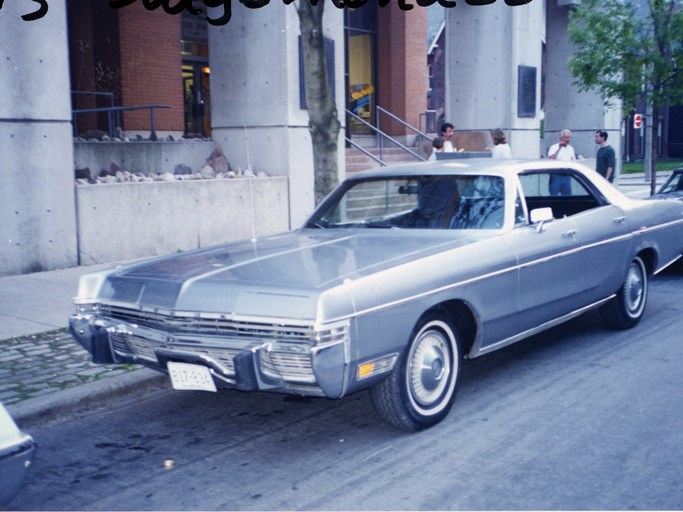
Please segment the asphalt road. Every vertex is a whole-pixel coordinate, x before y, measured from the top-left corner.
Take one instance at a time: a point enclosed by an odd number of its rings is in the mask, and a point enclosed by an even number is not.
[[[376,416],[366,392],[339,400],[297,399],[269,394],[176,392],[166,387],[122,399],[30,428],[40,447],[24,487],[9,508],[21,510],[252,510],[597,509],[683,509],[683,264],[652,280],[647,312],[641,324],[630,331],[612,331],[603,326],[597,314],[589,313],[561,327],[466,364],[461,390],[453,410],[442,424],[413,436],[395,431]]]

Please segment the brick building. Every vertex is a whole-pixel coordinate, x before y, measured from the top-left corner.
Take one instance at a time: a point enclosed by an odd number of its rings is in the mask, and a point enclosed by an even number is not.
[[[165,104],[172,108],[156,111],[156,130],[176,135],[211,136],[211,99],[209,26],[205,7],[197,2],[197,16],[184,11],[178,15],[167,14],[161,8],[151,11],[137,3],[115,10],[105,3],[86,0],[68,0],[70,72],[73,95],[73,110],[111,107],[111,97],[101,93],[111,93],[116,106]],[[344,11],[344,42],[336,42],[341,56],[345,55],[346,107],[356,108],[372,125],[376,122],[376,108],[378,104],[411,124],[417,124],[426,107],[427,80],[425,75],[426,45],[426,12],[421,9],[407,15],[396,6],[381,9],[369,5],[361,9]],[[127,132],[146,131],[149,127],[149,112],[145,110],[123,111],[120,126]],[[78,131],[108,128],[106,115],[79,114]],[[351,135],[363,135],[368,131],[352,121],[349,125]],[[383,128],[394,134],[401,133],[402,128],[388,121]],[[236,68],[232,77],[239,80]]]

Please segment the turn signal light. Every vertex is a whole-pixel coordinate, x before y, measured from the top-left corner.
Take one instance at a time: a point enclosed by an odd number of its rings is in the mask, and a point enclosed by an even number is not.
[[[391,371],[393,368],[398,358],[398,354],[392,354],[388,356],[363,363],[358,366],[357,375],[357,380],[360,380]]]

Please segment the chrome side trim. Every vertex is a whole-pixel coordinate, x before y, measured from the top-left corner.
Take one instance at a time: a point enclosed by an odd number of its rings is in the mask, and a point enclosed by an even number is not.
[[[476,352],[468,354],[468,358],[472,359],[481,356],[517,342],[561,324],[590,310],[598,307],[604,304],[616,296],[615,293],[606,298],[573,311],[572,312],[518,334],[482,348]]]
[[[683,257],[683,253],[674,258],[666,264],[662,265],[659,269],[654,272],[654,276],[658,274],[665,269],[673,264],[681,258]]]
[[[683,219],[675,220],[664,223],[651,226],[645,226],[633,231],[633,235],[640,235],[640,234],[667,228],[673,226],[675,226],[679,224],[683,224]]]
[[[408,297],[389,302],[362,310],[334,319],[330,319],[328,323],[332,323],[350,319],[386,309],[408,302],[419,299],[448,290],[461,286],[477,282],[481,280],[511,272],[515,272],[520,268],[518,265],[492,272],[447,285]]]
[[[603,240],[591,243],[591,244],[582,245],[582,249],[589,249],[605,245],[616,242],[620,242],[626,240],[634,238],[633,234],[629,232],[629,233],[608,239],[609,240]]]

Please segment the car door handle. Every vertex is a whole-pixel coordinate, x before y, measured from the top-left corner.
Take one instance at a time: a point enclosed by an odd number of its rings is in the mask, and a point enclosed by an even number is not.
[[[611,221],[616,224],[621,224],[625,223],[626,219],[624,216],[619,217],[615,218]]]
[[[577,230],[573,229],[575,230],[570,230],[562,233],[562,237],[565,238],[575,238],[577,234]]]

